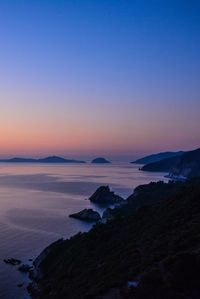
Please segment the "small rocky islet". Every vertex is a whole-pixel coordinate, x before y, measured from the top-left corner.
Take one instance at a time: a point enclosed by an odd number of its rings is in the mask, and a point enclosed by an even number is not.
[[[70,218],[73,218],[78,219],[84,221],[100,221],[101,219],[101,218],[100,214],[96,211],[95,211],[92,209],[84,209],[79,212],[72,214],[69,215]]]
[[[89,199],[90,202],[96,204],[105,206],[106,205],[119,205],[126,202],[125,201],[122,197],[121,197],[117,195],[112,191],[111,191],[109,186],[100,186]],[[113,219],[112,210],[114,210],[109,207],[103,212],[102,219],[100,214],[92,209],[84,209],[79,212],[75,213],[69,215],[70,218],[73,218],[78,219],[84,221],[90,221],[97,222],[102,221],[104,222]]]
[[[93,164],[108,164],[112,163],[108,160],[102,157],[99,157],[94,159],[90,162]]]
[[[89,201],[96,204],[114,204],[118,204],[124,202],[124,199],[118,195],[117,195],[112,191],[111,191],[109,186],[100,186],[94,193],[93,195],[89,197]]]

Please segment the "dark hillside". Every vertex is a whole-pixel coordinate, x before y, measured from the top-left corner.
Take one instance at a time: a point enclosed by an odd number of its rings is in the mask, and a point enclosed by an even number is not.
[[[180,159],[180,157],[179,156],[175,156],[177,157],[167,158],[157,162],[151,163],[145,165],[140,169],[143,171],[161,172],[169,172],[177,163]]]
[[[183,155],[176,157],[165,159],[158,162],[147,164],[143,166],[141,170],[146,171],[165,172],[169,172],[169,175],[173,178],[180,178],[180,179],[196,177],[196,176],[200,176],[200,149],[197,149],[192,151],[186,152]]]
[[[134,216],[119,218],[106,224],[98,224],[88,233],[78,234],[69,240],[61,241],[48,249],[46,256],[42,261],[39,257],[36,261],[37,267],[44,274],[39,280],[40,293],[37,298],[44,299],[71,299],[100,298],[112,288],[118,290],[120,298],[149,299],[189,299],[195,299],[200,298],[200,186],[200,180],[198,179],[183,184],[179,191],[157,205],[140,208]],[[131,291],[125,288],[129,280],[136,280],[140,282],[139,286]]]
[[[180,158],[177,162],[172,169],[170,174],[171,176],[175,176],[192,177],[200,176],[200,149],[196,149],[198,150],[191,151],[186,153],[182,156]]]
[[[133,163],[138,164],[147,164],[156,162],[160,161],[164,159],[171,158],[173,157],[182,155],[184,152],[182,151],[178,151],[180,152],[163,152],[155,154],[150,155],[136,160],[130,163],[135,164]]]

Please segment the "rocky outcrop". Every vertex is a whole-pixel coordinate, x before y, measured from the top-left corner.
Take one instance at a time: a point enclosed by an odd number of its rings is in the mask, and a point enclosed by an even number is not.
[[[95,192],[89,199],[91,202],[99,204],[114,204],[121,203],[125,200],[123,198],[117,195],[113,192],[110,190],[109,186],[100,186]]]
[[[111,162],[107,160],[104,158],[100,157],[98,158],[97,158],[91,161],[93,162],[90,163],[97,164],[108,164]]]
[[[84,221],[97,221],[101,220],[101,217],[99,213],[91,209],[85,209],[81,211],[80,212],[69,215],[69,217],[77,219]]]
[[[8,258],[10,259],[4,259],[4,261],[6,264],[10,264],[11,265],[16,266],[21,264],[21,261],[18,259],[12,258]]]
[[[28,264],[22,264],[18,269],[18,271],[26,273],[29,273],[33,268],[34,267]]]

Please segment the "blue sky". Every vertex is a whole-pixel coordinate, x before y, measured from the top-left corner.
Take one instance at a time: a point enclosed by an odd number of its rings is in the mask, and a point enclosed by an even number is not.
[[[16,153],[31,155],[41,155],[51,153],[70,155],[90,154],[123,155],[135,155],[168,149],[189,149],[200,145],[199,127],[200,95],[199,77],[200,63],[200,5],[199,1],[101,1],[58,1],[53,0],[43,1],[13,1],[0,1],[0,37],[1,41],[0,54],[0,76],[1,122],[0,135],[2,147],[0,151],[0,155],[12,155]]]

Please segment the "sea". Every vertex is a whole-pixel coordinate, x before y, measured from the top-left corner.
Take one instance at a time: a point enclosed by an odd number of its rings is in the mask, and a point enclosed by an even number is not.
[[[65,239],[79,232],[89,231],[93,224],[70,218],[69,214],[77,212],[85,208],[92,208],[102,214],[105,207],[100,207],[91,203],[88,198],[100,185],[109,185],[111,189],[121,196],[127,198],[133,191],[136,186],[154,181],[162,180],[167,181],[164,177],[165,173],[156,173],[139,171],[140,165],[125,163],[125,162],[106,164],[92,164],[88,163],[84,164],[19,164],[1,163],[0,166],[0,299],[25,299],[29,298],[26,289],[29,280],[26,274],[23,274],[17,270],[17,267],[5,264],[3,260],[9,258],[16,258],[21,260],[24,264],[31,263],[29,260],[37,257],[43,249],[51,243],[61,238]]]

